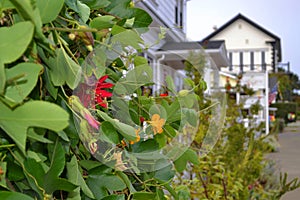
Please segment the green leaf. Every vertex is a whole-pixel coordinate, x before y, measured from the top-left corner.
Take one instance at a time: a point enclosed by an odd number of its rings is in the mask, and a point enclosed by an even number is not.
[[[168,125],[165,125],[164,128],[164,134],[165,132],[167,136],[171,138],[174,138],[176,135],[177,134],[175,130],[172,126]]]
[[[141,56],[136,56],[134,59],[134,65],[137,66],[148,65],[148,61],[145,57]]]
[[[152,22],[153,21],[151,16],[145,11],[139,8],[133,8],[133,14],[135,19],[134,22],[133,27],[135,28],[139,28],[148,27]]]
[[[97,112],[101,118],[105,120],[106,121],[110,122],[118,131],[123,137],[129,140],[133,140],[132,141],[136,140],[136,138],[135,129],[131,126],[118,121],[110,117],[105,113],[101,111],[97,110]]]
[[[58,131],[57,133],[60,138],[67,142],[69,142],[70,141],[67,135],[64,131]]]
[[[49,169],[45,175],[45,178],[47,181],[48,182],[52,179],[56,177],[60,177],[58,176],[63,172],[65,163],[65,152],[61,143],[57,140],[54,147],[54,151],[52,153],[50,168]]]
[[[120,141],[119,136],[116,130],[113,125],[109,122],[107,121],[103,121],[101,125],[101,129],[104,134],[109,140],[111,142],[115,144],[118,144]]]
[[[57,132],[65,128],[68,124],[68,113],[60,107],[54,104],[48,102],[38,101],[30,101],[21,106],[17,107],[14,111],[10,109],[0,102],[0,108],[1,112],[0,119],[0,126],[13,140],[22,151],[24,154],[25,150],[26,138],[27,137],[26,132],[29,127],[37,127],[46,128]]]
[[[2,173],[0,175],[0,186],[4,188],[7,188],[6,179],[6,175],[7,163],[5,162],[0,161],[0,168],[2,171]]]
[[[11,0],[0,0],[0,12],[2,12],[4,10],[10,9],[14,8],[13,4],[9,1]]]
[[[42,196],[42,193],[39,188],[43,186],[44,182],[44,178],[45,172],[41,164],[34,159],[30,158],[27,158],[24,162],[24,166],[25,168],[28,173],[25,173],[26,176],[28,181],[31,186],[36,192]],[[28,174],[29,172],[30,176]]]
[[[70,58],[67,54],[64,49],[60,48],[56,50],[57,57],[49,59],[50,75],[52,81],[55,86],[61,86],[65,84],[65,83],[72,89],[74,89],[77,85],[80,79],[81,71],[81,67]]]
[[[106,7],[110,4],[110,1],[106,0],[100,0],[102,1],[96,0],[81,0],[81,2],[87,5],[92,9],[95,10]]]
[[[34,130],[35,129],[28,129],[27,136],[29,138],[42,143],[52,143],[54,142],[46,138],[41,135],[37,134]]]
[[[118,34],[127,30],[127,29],[121,26],[115,25],[113,26],[111,31],[112,35],[114,35]]]
[[[34,27],[32,23],[27,21],[28,22],[20,22],[10,27],[4,27],[0,28],[0,60],[4,63],[10,63],[15,61],[24,53],[32,39],[33,35]]]
[[[191,126],[196,127],[198,123],[199,119],[199,117],[197,113],[194,109],[189,109],[183,108],[182,111],[183,115],[182,119],[182,123],[188,122]]]
[[[38,78],[40,73],[43,68],[42,66],[34,63],[21,63],[9,69],[6,69],[6,72],[7,80],[12,80],[10,84],[9,82],[5,93],[5,98],[15,103],[21,103],[30,93],[36,85]]]
[[[106,11],[114,15],[118,16],[122,18],[131,18],[133,14],[133,9],[130,8],[130,6],[131,0],[110,0],[111,4],[106,8]]]
[[[147,139],[149,140],[144,141],[134,144],[132,148],[133,148],[135,154],[136,153],[143,153],[157,151],[159,149],[159,145],[156,140],[152,139]]]
[[[48,23],[54,20],[55,20],[58,15],[64,4],[64,0],[58,0],[52,1],[54,0],[39,0],[37,1],[36,2],[37,6],[40,12],[41,19],[43,24]]]
[[[178,194],[179,199],[182,200],[187,200],[191,199],[191,196],[190,191],[188,187],[189,186],[183,185],[179,185],[181,186],[176,187],[176,191]]]
[[[166,80],[168,90],[170,91],[174,94],[176,94],[176,88],[173,80],[171,76],[169,74],[168,76],[167,74],[166,78],[165,82]]]
[[[93,73],[96,77],[98,79],[104,75],[107,68],[106,65],[107,57],[108,53],[106,47],[105,47],[101,45],[97,45],[94,49],[93,54],[91,54],[86,58],[84,63],[81,64],[82,67],[84,71],[83,72],[84,75],[87,76],[92,76]]]
[[[172,165],[169,165],[156,171],[155,172],[154,178],[160,182],[163,183],[167,182],[173,178],[175,174],[175,172],[176,171],[172,170]]]
[[[39,44],[46,47],[50,45],[46,37],[43,33],[42,28],[42,23],[39,10],[38,9],[34,9],[31,3],[33,3],[29,0],[10,0],[14,5],[18,12],[22,17],[24,20],[28,20],[32,22],[35,26],[35,36],[40,39],[40,43]]]
[[[136,192],[136,191],[131,182],[129,178],[126,174],[121,171],[116,171],[116,173],[124,182],[131,193]]]
[[[0,61],[0,94],[3,94],[4,92],[6,80],[5,68],[4,64]]]
[[[17,182],[22,180],[26,177],[25,176],[21,167],[15,163],[13,162],[8,162],[7,168],[8,166],[9,170],[7,174],[7,178],[11,181],[15,181]]]
[[[100,182],[101,180],[102,182],[102,184],[101,185],[109,190],[116,191],[121,191],[126,188],[126,185],[123,180],[119,177],[115,175],[102,175],[99,177],[95,177],[91,176],[94,178],[98,178]]]
[[[187,149],[178,159],[174,161],[174,164],[177,171],[181,173],[182,172],[186,169],[186,165],[188,161],[189,161],[194,164],[197,165],[199,164],[198,156],[196,152],[190,149]]]
[[[78,162],[80,163],[80,165],[84,168],[88,170],[88,171],[94,168],[98,167],[102,165],[103,164],[97,161],[87,160],[82,160]]]
[[[106,197],[105,197],[102,199],[100,200],[125,200],[125,195],[123,194],[121,195],[110,195]]]
[[[95,198],[92,192],[91,191],[88,187],[85,181],[82,176],[81,171],[80,173],[79,168],[77,160],[75,156],[73,156],[70,162],[66,164],[67,170],[67,172],[68,180],[75,185],[79,185],[84,194],[85,194],[90,198]],[[75,194],[76,193],[78,192],[80,196],[80,192],[79,192],[75,190]],[[71,195],[74,195],[74,192],[71,192]]]
[[[113,20],[115,19],[115,17],[107,15],[105,16],[100,16],[93,19],[90,24],[91,28],[95,28],[99,30],[110,28],[112,28],[115,23]]]
[[[152,83],[152,76],[153,72],[151,67],[148,65],[144,65],[137,67],[132,70],[129,71],[126,75],[126,77],[120,79],[114,88],[114,94],[120,95],[131,94],[133,93],[142,86],[146,85],[147,84]],[[113,100],[113,101],[118,98],[116,98],[115,99],[113,95]]]
[[[44,68],[43,79],[45,82],[45,86],[47,89],[47,90],[51,96],[55,99],[57,99],[58,89],[58,88],[54,86],[51,80],[50,73],[48,68]]]
[[[154,138],[157,142],[159,145],[159,147],[160,149],[164,147],[167,143],[167,138],[165,134],[156,134]]]
[[[29,196],[26,195],[21,193],[15,192],[4,191],[0,191],[0,199],[11,200],[21,200],[19,199],[26,200],[35,200]]]
[[[48,158],[40,153],[39,153],[32,151],[28,150],[27,153],[27,158],[31,158],[37,161],[38,162],[43,162],[47,160]]]
[[[56,179],[51,180],[51,182],[47,183],[46,187],[45,188],[45,189],[47,193],[47,194],[51,194],[55,191],[60,190],[70,192],[77,188],[78,186],[71,183],[68,180],[60,178],[56,178]]]
[[[179,96],[178,98],[180,102],[180,105],[183,107],[188,108],[192,108],[198,105],[196,104],[198,103],[196,97],[196,95],[192,93],[193,94],[188,94],[185,96]]]
[[[140,43],[141,45],[143,42],[143,41],[137,33],[132,30],[126,30],[117,34],[112,37],[112,43],[120,43],[124,46],[122,47],[126,47],[130,46],[136,49],[141,49]]]
[[[55,191],[58,190],[62,190],[70,192],[77,188],[78,185],[76,185],[65,179],[59,178],[60,174],[63,172],[65,165],[65,152],[63,147],[61,143],[60,143],[58,139],[55,144],[53,153],[52,154],[50,167],[44,177],[45,182],[44,183],[44,187],[47,194],[51,194]]]
[[[156,194],[155,193],[143,192],[135,192],[137,193],[133,193],[133,200],[138,200],[153,199],[157,199],[156,196]]]
[[[79,15],[83,23],[87,23],[86,22],[89,18],[90,12],[90,8],[85,4],[78,0],[65,0],[65,3],[73,10]]]
[[[121,191],[125,189],[126,187],[126,185],[120,177],[113,175],[104,174],[102,175],[90,175],[87,180],[89,187],[93,192],[96,198],[97,199],[101,199],[106,196],[108,195],[108,194],[107,190],[114,191]]]

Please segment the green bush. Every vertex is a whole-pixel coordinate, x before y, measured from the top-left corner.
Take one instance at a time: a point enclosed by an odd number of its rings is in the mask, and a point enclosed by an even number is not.
[[[288,113],[293,112],[291,113],[296,113],[297,109],[297,103],[291,102],[282,102],[278,103],[275,103],[270,106],[273,107],[274,107],[278,109],[276,112],[276,116],[277,118],[281,118],[284,119],[285,123],[287,123],[289,122],[288,117]],[[297,116],[296,114],[296,118],[297,120]]]

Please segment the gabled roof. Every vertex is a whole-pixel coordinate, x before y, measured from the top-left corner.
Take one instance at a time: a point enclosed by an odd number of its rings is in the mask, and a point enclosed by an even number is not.
[[[280,38],[274,34],[270,32],[261,26],[251,20],[240,13],[239,14],[230,20],[215,31],[206,37],[202,40],[203,43],[210,40],[219,33],[226,29],[228,27],[236,21],[240,19],[244,20],[245,21],[262,32],[269,36],[275,40],[275,48],[277,49],[278,53],[279,61],[281,61],[281,45]]]

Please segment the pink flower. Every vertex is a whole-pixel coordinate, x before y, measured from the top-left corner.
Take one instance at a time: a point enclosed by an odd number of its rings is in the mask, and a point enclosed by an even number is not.
[[[90,113],[84,112],[84,116],[85,118],[92,127],[98,130],[99,128],[100,122],[99,122],[96,120],[95,119]]]

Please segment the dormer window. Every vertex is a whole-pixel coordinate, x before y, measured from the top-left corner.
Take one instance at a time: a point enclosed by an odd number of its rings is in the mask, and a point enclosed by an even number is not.
[[[183,28],[183,9],[184,5],[183,4],[183,0],[178,0],[176,1],[175,10],[175,24],[179,26],[181,28]]]

